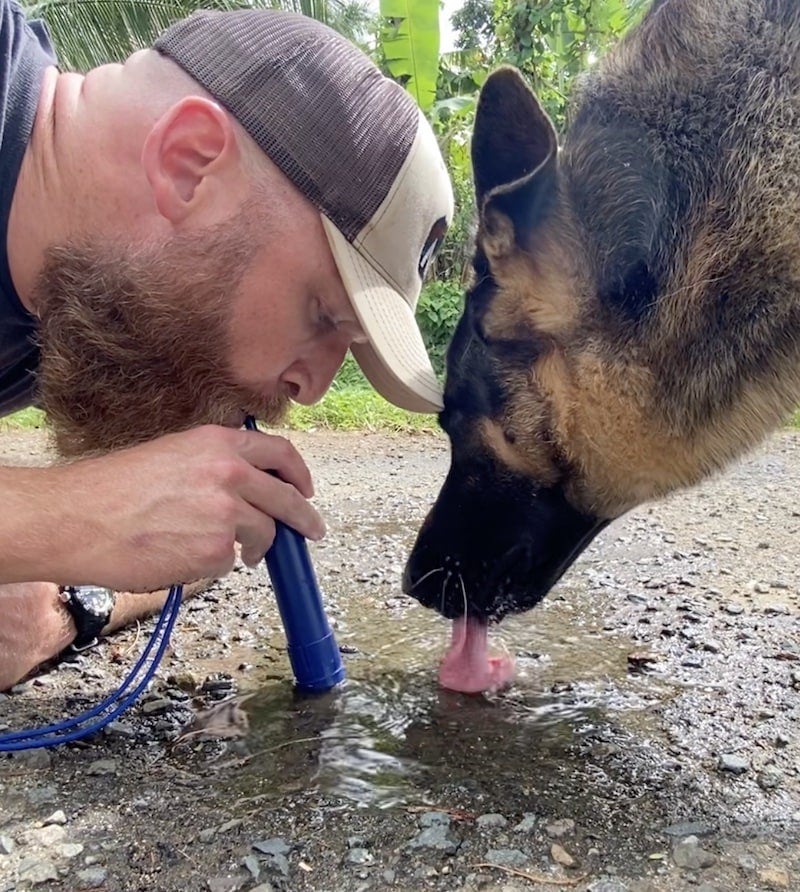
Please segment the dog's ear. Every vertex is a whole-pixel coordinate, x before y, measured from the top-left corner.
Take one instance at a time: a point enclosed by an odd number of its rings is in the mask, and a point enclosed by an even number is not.
[[[490,75],[482,88],[477,108],[471,150],[477,203],[487,254],[504,257],[518,246],[525,247],[536,227],[545,219],[557,193],[557,134],[550,119],[518,71],[505,65]]]

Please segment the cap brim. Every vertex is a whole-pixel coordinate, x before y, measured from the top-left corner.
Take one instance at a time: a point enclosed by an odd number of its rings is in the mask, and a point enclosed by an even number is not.
[[[368,380],[383,397],[400,408],[419,413],[438,413],[443,409],[442,390],[434,371],[412,309],[403,297],[359,254],[339,231],[325,216],[320,215],[339,272],[361,326],[368,338],[368,342],[352,344],[351,351]]]

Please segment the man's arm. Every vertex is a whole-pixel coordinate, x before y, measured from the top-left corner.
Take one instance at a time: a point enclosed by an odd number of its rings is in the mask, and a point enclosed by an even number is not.
[[[0,691],[6,690],[31,673],[37,666],[57,656],[72,643],[76,635],[76,628],[68,611],[58,594],[58,587],[50,583],[21,583],[0,586]],[[107,635],[161,610],[168,594],[166,590],[137,594],[125,592],[117,594],[114,608],[109,622],[101,634]],[[208,588],[210,579],[184,585],[183,598],[191,597]]]

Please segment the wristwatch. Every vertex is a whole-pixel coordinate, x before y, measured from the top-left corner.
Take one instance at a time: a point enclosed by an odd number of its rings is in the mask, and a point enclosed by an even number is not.
[[[59,591],[60,598],[71,615],[77,630],[77,634],[69,649],[75,651],[83,651],[96,645],[101,631],[109,622],[115,602],[114,592],[107,588],[90,585],[81,586],[60,586]]]

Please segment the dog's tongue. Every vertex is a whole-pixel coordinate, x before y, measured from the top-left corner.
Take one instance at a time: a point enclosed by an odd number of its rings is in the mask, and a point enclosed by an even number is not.
[[[511,683],[515,675],[515,660],[508,656],[490,657],[488,653],[488,625],[473,617],[463,617],[453,621],[451,645],[440,666],[439,673],[439,682],[442,687],[465,693],[476,693],[496,690]]]

